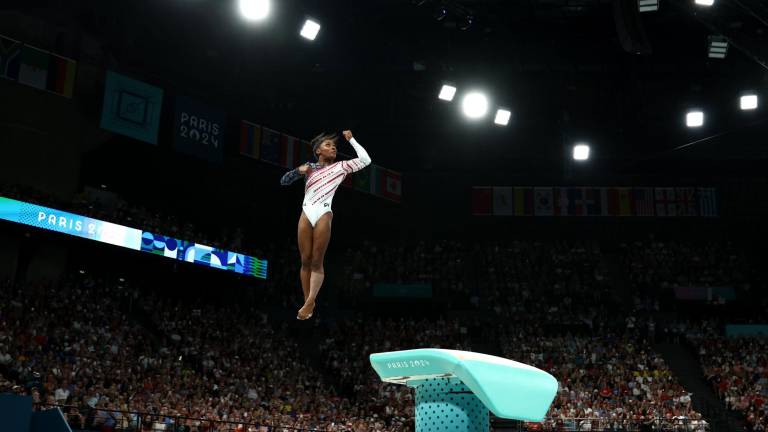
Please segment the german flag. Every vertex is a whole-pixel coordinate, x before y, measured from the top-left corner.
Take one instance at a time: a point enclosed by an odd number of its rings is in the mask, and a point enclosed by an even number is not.
[[[47,82],[46,89],[53,92],[69,98],[73,97],[73,93],[76,71],[76,62],[70,59],[58,56],[50,53],[49,58]]]

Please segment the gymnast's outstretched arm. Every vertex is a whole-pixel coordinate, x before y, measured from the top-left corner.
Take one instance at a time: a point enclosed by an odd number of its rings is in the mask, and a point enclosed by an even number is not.
[[[342,165],[345,171],[348,173],[359,171],[371,164],[372,161],[366,150],[360,145],[352,135],[351,131],[344,131],[344,137],[350,142],[358,157],[347,161],[342,161]]]

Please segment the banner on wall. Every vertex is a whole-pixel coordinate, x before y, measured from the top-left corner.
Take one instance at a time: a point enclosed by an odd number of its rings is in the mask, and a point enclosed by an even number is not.
[[[718,217],[715,188],[673,187],[633,187],[487,187],[472,187],[471,198],[471,211],[473,215],[484,216],[558,216],[595,217],[599,216],[672,217]]]
[[[60,233],[83,238],[187,262],[237,273],[263,279],[267,279],[267,261],[247,255],[162,235],[46,207],[7,198],[0,197],[0,219]]]
[[[156,145],[164,90],[116,73],[108,70],[105,85],[105,90],[101,122],[101,127],[106,130]]]
[[[176,101],[176,108],[174,137],[175,147],[177,151],[213,162],[221,162],[223,155],[225,118],[225,113],[222,111],[185,97],[178,97]]]

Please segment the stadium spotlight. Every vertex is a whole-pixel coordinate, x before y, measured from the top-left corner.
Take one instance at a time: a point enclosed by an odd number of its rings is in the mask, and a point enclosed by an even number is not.
[[[741,110],[752,110],[757,109],[758,105],[758,96],[755,94],[747,94],[740,97],[740,106]]]
[[[463,31],[465,31],[471,28],[475,20],[474,16],[470,15],[469,15],[464,18],[464,19],[461,25],[459,25],[459,29]]]
[[[638,0],[638,5],[640,13],[641,12],[648,12],[657,11],[659,8],[659,1],[661,0]]]
[[[452,101],[454,97],[457,90],[455,86],[448,84],[444,84],[441,89],[438,97],[442,100],[448,101]]]
[[[498,125],[504,126],[508,125],[511,115],[511,111],[507,109],[501,108],[499,108],[496,113],[494,123]]]
[[[706,6],[711,6],[714,4],[714,0],[695,0],[695,3],[699,5]]]
[[[725,37],[721,36],[716,36],[712,35],[708,37],[708,56],[711,58],[725,58],[728,50],[728,41]]]
[[[442,5],[437,8],[437,9],[434,15],[434,16],[437,21],[442,21],[446,18],[448,14],[448,10],[446,6]]]
[[[265,19],[270,14],[270,0],[239,0],[239,8],[242,15],[245,19],[252,21],[260,21]]]
[[[306,19],[306,20],[300,33],[301,36],[311,41],[315,40],[315,39],[321,28],[320,24],[311,19]]]
[[[590,146],[586,144],[580,143],[573,146],[573,159],[577,161],[584,161],[589,159],[590,153]]]
[[[483,117],[487,113],[488,107],[488,100],[484,94],[477,92],[472,92],[463,97],[462,108],[465,115],[472,119],[478,119]]]
[[[704,113],[701,111],[689,111],[686,116],[686,125],[691,128],[695,127],[699,127],[703,126],[704,122]]]

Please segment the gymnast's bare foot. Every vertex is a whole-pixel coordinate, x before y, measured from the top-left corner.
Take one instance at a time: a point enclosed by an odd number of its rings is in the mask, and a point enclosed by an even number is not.
[[[298,311],[297,320],[306,320],[312,317],[315,306],[315,300],[307,300],[302,308]]]

